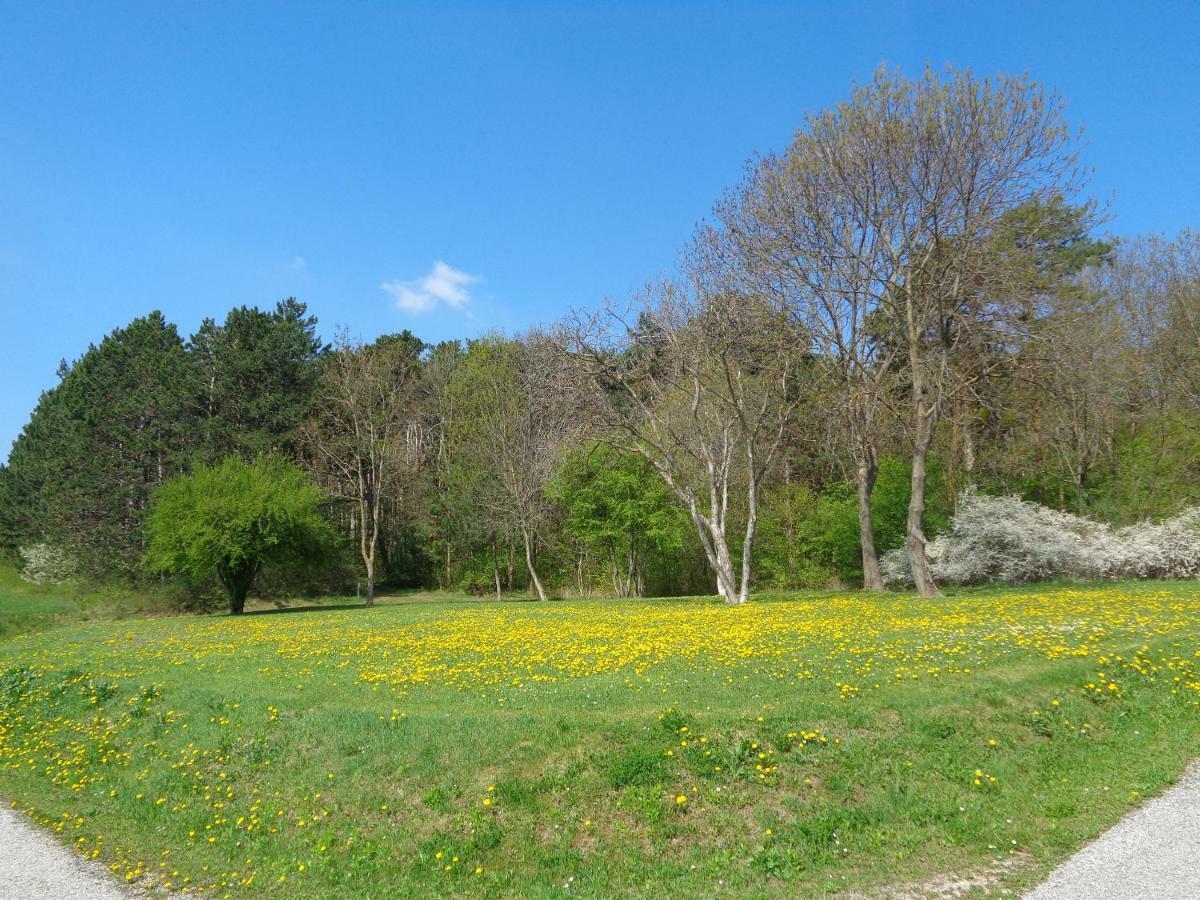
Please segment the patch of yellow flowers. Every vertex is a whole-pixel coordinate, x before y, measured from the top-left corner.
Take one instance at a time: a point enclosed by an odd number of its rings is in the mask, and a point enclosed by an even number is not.
[[[836,686],[842,699],[854,699],[868,679],[916,680],[964,673],[1014,651],[1028,651],[1049,659],[1093,657],[1104,667],[1088,691],[1119,695],[1118,674],[1131,668],[1144,677],[1165,667],[1181,690],[1197,691],[1196,657],[1162,660],[1123,655],[1125,645],[1200,631],[1200,588],[1138,591],[1131,597],[1114,588],[1018,593],[990,597],[919,601],[906,597],[853,595],[729,606],[702,601],[482,605],[455,609],[419,610],[401,619],[385,608],[373,614],[315,613],[309,615],[143,621],[109,629],[107,640],[43,646],[37,636],[10,641],[0,659],[53,669],[86,668],[94,680],[152,678],[165,667],[180,667],[191,673],[220,673],[230,662],[254,658],[260,675],[300,687],[316,676],[348,675],[353,683],[402,687],[441,685],[476,691],[616,673],[639,676],[664,663],[682,661],[697,669],[735,673],[751,668],[788,678],[838,675]]]

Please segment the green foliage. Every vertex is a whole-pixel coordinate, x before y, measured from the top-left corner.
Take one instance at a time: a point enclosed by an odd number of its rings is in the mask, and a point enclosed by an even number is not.
[[[828,587],[840,577],[825,548],[816,549],[810,536],[820,534],[828,515],[829,500],[817,494],[805,483],[794,482],[774,487],[763,494],[759,516],[759,527],[754,556],[755,582],[759,588],[778,590]],[[846,491],[842,489],[832,505],[840,511]],[[844,517],[834,517],[834,527],[845,526]],[[857,548],[857,529],[853,537]],[[838,540],[844,539],[844,535],[838,535]]]
[[[188,343],[189,359],[195,381],[194,393],[203,458],[214,461],[234,453],[250,460],[261,453],[290,453],[294,450],[299,425],[309,412],[319,380],[318,359],[324,348],[315,333],[316,323],[304,304],[290,298],[279,303],[272,313],[244,306],[232,309],[221,326],[207,318]]]
[[[1072,286],[1066,280],[1087,268],[1106,261],[1114,249],[1113,241],[1095,238],[1090,232],[1093,210],[1089,207],[1068,203],[1064,197],[1058,196],[1047,201],[1035,200],[1016,207],[1003,216],[993,240],[997,248],[1010,259],[1019,259],[1023,262],[1029,286],[1033,292],[1061,291]]]
[[[763,501],[762,532],[756,554],[756,570],[759,586],[775,589],[811,588],[861,582],[862,574],[857,503],[852,484],[836,481],[817,493],[805,484],[786,485],[768,492]],[[881,554],[904,544],[912,467],[905,458],[887,457],[881,460],[872,500],[872,521],[877,550]],[[931,539],[945,527],[951,511],[943,462],[935,456],[928,459],[925,531]]]
[[[3,492],[5,530],[23,542],[47,539],[76,553],[87,572],[133,573],[142,550],[141,521],[153,487],[185,467],[192,417],[188,387],[188,361],[181,338],[160,313],[156,312],[110,334],[73,364],[60,366],[60,383],[42,395],[29,423],[13,446]]]
[[[321,554],[331,539],[329,527],[318,511],[322,496],[301,471],[291,464],[277,458],[262,457],[249,464],[233,456],[216,467],[199,467],[193,474],[178,477],[157,490],[148,521],[149,544],[145,559],[151,571],[177,573],[199,582],[215,573],[229,596],[231,613],[241,613],[251,585],[265,562],[297,564]]]
[[[641,456],[598,443],[583,447],[568,456],[547,491],[562,507],[564,532],[604,561],[611,575],[612,586],[618,597],[644,593],[648,569],[655,568],[664,556],[681,553],[690,529],[686,516],[650,463]]]
[[[632,743],[612,754],[607,761],[607,776],[612,786],[618,789],[630,786],[649,786],[661,784],[668,776],[669,772],[663,750],[652,744]]]

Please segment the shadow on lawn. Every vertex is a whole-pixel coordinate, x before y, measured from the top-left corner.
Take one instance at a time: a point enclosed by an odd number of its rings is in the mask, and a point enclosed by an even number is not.
[[[259,616],[285,613],[322,612],[345,610],[361,610],[386,607],[430,604],[445,605],[474,605],[496,603],[496,599],[491,596],[441,595],[424,591],[393,593],[377,596],[373,606],[368,607],[363,599],[351,599],[344,602],[306,604],[249,609],[244,610],[243,616]],[[517,595],[503,599],[505,603],[536,602],[536,598]]]
[[[348,603],[309,605],[292,606],[262,609],[247,610],[241,615],[245,617],[310,612],[322,612],[346,610],[360,610],[369,608],[363,601],[362,602]],[[230,616],[227,612],[225,615]]]

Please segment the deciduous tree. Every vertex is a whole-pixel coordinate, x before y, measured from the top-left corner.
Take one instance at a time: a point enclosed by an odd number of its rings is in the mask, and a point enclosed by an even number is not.
[[[265,562],[296,563],[320,553],[330,538],[330,528],[318,511],[322,496],[300,469],[282,459],[262,457],[249,464],[233,456],[216,467],[199,466],[192,474],[177,476],[156,490],[147,523],[149,539],[145,560],[151,571],[183,574],[198,582],[215,574],[228,594],[231,615],[241,614],[255,579]]]

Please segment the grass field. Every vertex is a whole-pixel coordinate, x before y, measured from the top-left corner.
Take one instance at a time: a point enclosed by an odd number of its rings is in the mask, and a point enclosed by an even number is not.
[[[986,874],[980,894],[1026,885],[1125,811],[1175,779],[1200,745],[1200,584],[1120,584],[968,593],[930,601],[905,596],[815,595],[757,599],[742,609],[704,600],[531,603],[416,603],[245,616],[160,618],[57,628],[0,641],[0,794],[123,879],[194,894],[295,897],[500,896],[804,896],[919,888],[940,874]]]

